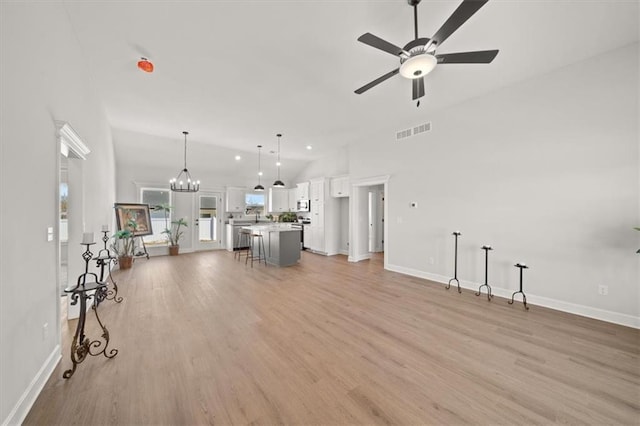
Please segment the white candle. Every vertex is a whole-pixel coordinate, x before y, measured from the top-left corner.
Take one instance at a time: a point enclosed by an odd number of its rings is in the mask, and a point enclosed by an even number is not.
[[[83,244],[90,244],[94,243],[94,236],[93,232],[85,232],[87,233],[83,233],[82,245]]]
[[[108,225],[102,225],[102,232],[108,232],[109,230],[109,229]]]

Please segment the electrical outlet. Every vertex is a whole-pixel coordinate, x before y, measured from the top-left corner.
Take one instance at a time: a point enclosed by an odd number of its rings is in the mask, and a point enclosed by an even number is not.
[[[606,285],[599,285],[598,288],[598,294],[601,295],[605,296],[608,295],[608,286]]]
[[[47,339],[48,335],[48,323],[44,323],[42,329],[42,340],[44,341]]]
[[[432,265],[436,264],[435,263],[435,259],[432,257],[429,258],[429,263]]]

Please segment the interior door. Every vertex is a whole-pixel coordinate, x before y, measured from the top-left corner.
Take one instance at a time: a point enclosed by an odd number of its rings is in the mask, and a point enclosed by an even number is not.
[[[201,191],[196,194],[196,217],[194,221],[195,229],[195,250],[204,250],[219,249],[223,247],[223,236],[224,232],[222,219],[224,216],[224,211],[222,203],[222,194],[217,192],[209,192]]]

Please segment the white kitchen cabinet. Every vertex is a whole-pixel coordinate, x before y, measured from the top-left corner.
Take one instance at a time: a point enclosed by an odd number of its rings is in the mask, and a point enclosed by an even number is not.
[[[305,182],[301,183],[298,183],[296,189],[296,200],[308,200],[310,199],[309,190],[309,186],[310,186],[309,182]]]
[[[227,194],[226,192],[227,202],[227,212],[244,212],[246,207],[245,203],[245,199],[246,189],[242,188],[227,188]]]
[[[319,179],[314,179],[310,181],[309,189],[309,193],[312,207],[314,203],[324,202],[326,180],[324,177]]]
[[[288,203],[289,211],[293,212],[297,212],[297,188],[292,188],[287,190],[288,192]]]
[[[335,177],[331,179],[330,188],[330,192],[332,197],[349,197],[350,183],[348,176],[341,176],[339,177]]]
[[[288,195],[288,190],[283,188],[269,188],[268,212],[273,213],[280,213],[289,211]]]
[[[308,249],[312,249],[310,248],[314,245],[313,242],[313,238],[312,229],[311,225],[305,225],[307,224],[303,225],[303,248]]]
[[[311,239],[309,243],[309,248],[315,252],[326,254],[325,233],[325,187],[327,186],[328,182],[326,178],[319,178],[310,180],[310,188],[309,192],[310,198],[310,216],[311,222],[310,231]]]

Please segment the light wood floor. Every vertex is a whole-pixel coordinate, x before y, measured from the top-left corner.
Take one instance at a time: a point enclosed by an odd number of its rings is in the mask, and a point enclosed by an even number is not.
[[[446,424],[640,424],[640,333],[636,330],[532,306],[528,312],[497,297],[491,302],[468,291],[445,290],[442,285],[382,270],[381,258],[349,265],[344,256],[324,257],[304,252],[300,264],[290,268],[248,267],[233,260],[233,253],[219,251],[137,260],[132,270],[115,274],[125,300],[120,305],[107,301],[98,309],[110,332],[112,345],[121,352],[113,359],[89,357],[69,380],[62,379],[62,372],[70,366],[66,336],[62,360],[26,419],[25,424],[175,424]],[[89,316],[88,324],[93,327],[96,318]]]

